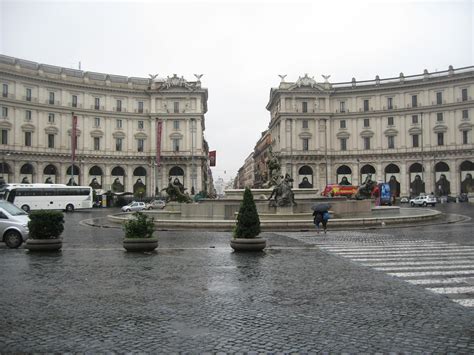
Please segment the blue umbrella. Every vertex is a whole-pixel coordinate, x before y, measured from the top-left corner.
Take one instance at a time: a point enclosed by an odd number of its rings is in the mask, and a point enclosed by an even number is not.
[[[321,212],[328,211],[330,209],[331,205],[327,203],[316,203],[310,208],[314,211],[318,211]]]

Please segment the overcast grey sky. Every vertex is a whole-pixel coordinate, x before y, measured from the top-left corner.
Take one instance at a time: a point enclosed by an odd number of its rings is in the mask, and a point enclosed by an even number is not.
[[[268,1],[140,1],[18,1],[0,0],[0,50],[2,54],[53,65],[76,68],[80,60],[83,70],[130,76],[148,77],[148,73],[159,73],[161,78],[176,73],[190,80],[194,79],[193,73],[203,73],[202,85],[210,90],[205,135],[211,150],[217,150],[217,167],[213,169],[214,178],[222,177],[226,180],[234,176],[268,125],[270,116],[265,107],[268,101],[270,88],[279,85],[279,74],[288,74],[286,81],[294,81],[306,73],[322,82],[321,74],[331,74],[330,82],[373,79],[378,74],[381,78],[422,73],[425,68],[431,71],[446,70],[450,64],[457,68],[473,64],[474,5],[472,0],[446,1]]]

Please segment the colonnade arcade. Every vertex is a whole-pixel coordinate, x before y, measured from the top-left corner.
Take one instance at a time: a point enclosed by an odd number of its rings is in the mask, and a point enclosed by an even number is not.
[[[390,162],[373,164],[360,162],[352,163],[328,165],[326,170],[326,164],[289,166],[287,170],[293,171],[295,178],[294,186],[300,188],[312,188],[313,186],[322,190],[325,184],[327,174],[327,183],[351,184],[358,185],[362,184],[370,173],[372,180],[379,182],[388,182],[394,178],[399,187],[399,194],[410,196],[416,195],[422,192],[429,193],[433,192],[438,195],[457,195],[461,193],[474,192],[474,184],[472,180],[474,173],[474,164],[471,160],[431,161],[420,162],[408,162],[404,163]]]
[[[191,188],[191,167],[186,165],[181,166],[175,165],[165,165],[161,167],[134,165],[125,166],[109,164],[72,164],[67,162],[41,163],[19,162],[12,163],[1,162],[0,167],[0,178],[6,183],[61,183],[69,185],[88,185],[92,187],[100,194],[110,190],[115,193],[132,192],[138,197],[154,196],[153,188],[158,184],[161,190],[167,186],[169,177],[173,180],[178,179],[190,192]],[[154,178],[158,175],[158,181]]]

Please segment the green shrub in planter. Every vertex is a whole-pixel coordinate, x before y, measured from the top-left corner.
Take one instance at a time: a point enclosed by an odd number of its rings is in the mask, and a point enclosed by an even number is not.
[[[234,232],[234,238],[254,238],[258,236],[260,232],[260,222],[259,217],[255,203],[250,189],[246,188],[244,192],[243,200],[240,207],[237,219],[237,223]]]
[[[32,211],[29,215],[30,221],[28,222],[29,234],[30,239],[54,239],[58,238],[64,230],[64,219],[62,211],[42,210],[38,210],[36,211]]]
[[[125,232],[125,238],[151,238],[154,232],[154,219],[148,216],[141,212],[135,212],[132,216],[132,218],[128,220],[123,224],[123,228]]]

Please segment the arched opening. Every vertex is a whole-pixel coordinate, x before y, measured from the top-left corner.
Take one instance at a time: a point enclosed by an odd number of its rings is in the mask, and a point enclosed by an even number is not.
[[[336,178],[339,184],[342,185],[351,185],[352,183],[352,170],[346,165],[340,165],[336,171],[337,176]]]
[[[126,183],[124,182],[125,176],[125,171],[122,167],[118,166],[112,169],[111,173],[113,182],[112,183],[111,187],[111,191],[116,193],[125,191],[124,184]]]
[[[20,179],[21,183],[25,183],[28,184],[33,182],[33,178],[34,170],[33,166],[29,163],[25,163],[20,169]]]
[[[79,181],[79,177],[80,171],[79,167],[76,165],[72,165],[67,168],[66,173],[67,185],[70,186],[77,186]],[[71,173],[72,170],[72,175]]]
[[[461,184],[461,193],[467,194],[468,193],[474,193],[474,182],[473,178],[474,172],[474,163],[471,161],[465,161],[460,164]]]
[[[422,165],[418,163],[414,163],[409,167],[410,181],[410,195],[411,197],[420,195],[421,193],[425,193],[425,183],[423,179],[423,169]]]
[[[444,162],[439,162],[435,164],[435,192],[437,196],[446,196],[451,193],[450,188],[450,183],[451,177],[450,179],[449,165]]]
[[[298,179],[299,183],[298,187],[301,188],[313,188],[313,171],[311,167],[304,165],[306,166],[302,166],[299,170],[299,177]]]
[[[360,180],[362,184],[366,182],[366,181],[370,176],[370,180],[374,181],[378,180],[376,178],[376,171],[374,167],[371,165],[367,164],[363,166],[362,167],[360,171],[361,177],[361,179]]]
[[[392,164],[387,165],[384,170],[385,174],[385,182],[389,182],[390,189],[392,196],[399,197],[401,189],[400,184],[400,170],[398,166],[394,164],[390,163]]]
[[[133,190],[134,196],[141,199],[142,198],[146,195],[146,169],[142,167],[138,167],[133,171],[134,181]]]
[[[90,180],[89,186],[91,186],[94,190],[98,190],[102,189],[102,183],[103,173],[102,169],[98,166],[94,166],[89,169],[89,182]]]
[[[0,186],[9,182],[9,176],[11,173],[11,169],[8,163],[3,162],[1,163],[0,164]]]
[[[46,166],[43,171],[44,179],[45,179],[44,182],[47,183],[56,183],[57,172],[57,168],[54,165],[50,164]]]
[[[175,166],[169,170],[169,176],[173,182],[176,178],[177,179],[181,182],[180,183],[184,185],[184,173],[183,169],[177,166]]]

